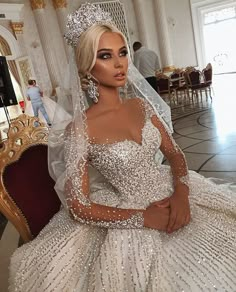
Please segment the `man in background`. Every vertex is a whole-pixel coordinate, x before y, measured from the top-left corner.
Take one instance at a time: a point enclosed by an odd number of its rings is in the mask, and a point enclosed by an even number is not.
[[[157,55],[154,51],[148,49],[143,46],[142,46],[141,42],[135,42],[133,43],[134,57],[134,65],[154,89],[157,91],[157,86],[156,73],[160,70],[160,66],[159,59]]]
[[[48,116],[42,101],[43,93],[37,85],[35,80],[28,80],[28,84],[29,86],[26,93],[27,95],[27,99],[31,101],[32,106],[35,118],[36,117],[38,117],[39,111],[41,112],[45,119],[49,127],[50,125],[51,127],[51,123]]]

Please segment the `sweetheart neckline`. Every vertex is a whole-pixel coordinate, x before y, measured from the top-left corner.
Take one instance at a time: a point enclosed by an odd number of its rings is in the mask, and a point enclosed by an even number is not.
[[[123,143],[128,142],[136,145],[140,147],[142,147],[144,144],[144,131],[148,122],[150,122],[150,123],[154,129],[156,129],[159,133],[159,130],[155,127],[151,121],[151,119],[146,119],[146,121],[145,121],[143,126],[141,130],[141,143],[138,143],[137,141],[129,139],[126,139],[110,143],[88,143],[92,146],[110,146]]]

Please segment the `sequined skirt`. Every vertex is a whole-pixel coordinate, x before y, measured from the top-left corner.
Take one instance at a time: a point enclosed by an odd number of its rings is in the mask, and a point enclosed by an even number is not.
[[[89,291],[98,292],[102,291],[111,292],[177,292],[181,291],[194,292],[207,291],[236,292],[236,192],[231,191],[225,186],[218,186],[206,179],[195,173],[190,172],[190,198],[192,217],[190,224],[182,229],[170,235],[158,231],[145,229],[120,230],[114,229],[105,229],[83,225],[72,220],[64,210],[59,211],[36,239],[16,250],[11,260],[10,271],[10,291],[32,292],[37,291],[70,291],[85,292]],[[170,188],[163,187],[162,191],[168,192]],[[171,195],[163,192],[163,196]]]

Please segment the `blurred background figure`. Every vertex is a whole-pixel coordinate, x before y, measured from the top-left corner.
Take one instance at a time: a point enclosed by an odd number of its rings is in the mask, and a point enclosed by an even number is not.
[[[160,66],[159,59],[157,55],[154,51],[148,49],[142,45],[142,43],[137,41],[133,43],[134,57],[134,64],[139,71],[154,89],[157,91],[157,87],[156,72],[160,71]]]
[[[31,101],[31,103],[33,111],[35,117],[38,117],[40,111],[43,116],[45,119],[49,127],[50,125],[51,127],[51,122],[49,118],[45,108],[42,100],[43,94],[43,93],[40,88],[36,85],[36,81],[34,80],[28,80],[28,84],[29,86],[26,93],[27,95],[27,100]]]

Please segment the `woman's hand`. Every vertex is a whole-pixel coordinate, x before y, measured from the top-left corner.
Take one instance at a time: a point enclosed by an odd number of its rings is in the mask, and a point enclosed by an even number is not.
[[[159,207],[154,204],[151,204],[144,212],[144,226],[150,228],[155,229],[161,231],[167,231],[167,229],[170,217],[170,213],[169,202],[167,202],[164,208],[164,206]]]
[[[170,207],[170,214],[169,221],[167,227],[167,233],[171,233],[189,224],[191,217],[190,212],[190,208],[188,196],[188,189],[185,188],[187,187],[177,187],[174,192],[172,196],[164,199],[163,200],[152,203],[152,206],[155,206],[161,208],[165,208],[168,203]]]
[[[180,228],[185,226],[189,224],[191,216],[190,215],[190,208],[188,196],[184,194],[179,194],[175,192],[170,198],[170,207],[171,211],[169,223],[167,229],[167,233],[171,233],[179,229]]]

